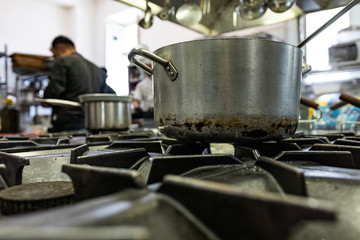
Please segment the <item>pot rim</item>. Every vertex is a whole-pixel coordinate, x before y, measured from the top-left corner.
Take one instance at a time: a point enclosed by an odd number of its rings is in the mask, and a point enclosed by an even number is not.
[[[100,93],[94,93],[90,94],[83,94],[78,96],[78,98],[81,103],[86,102],[102,102],[106,101],[125,102],[130,102],[132,101],[132,97],[130,96],[117,96],[116,94]]]
[[[252,37],[221,37],[217,38],[205,38],[180,42],[167,45],[159,48],[154,51],[156,53],[162,49],[178,45],[189,44],[194,42],[213,41],[235,41],[233,40],[242,41],[262,41],[276,44],[285,45],[291,47],[295,48],[293,49],[299,49],[302,53],[302,50],[296,46],[291,44],[279,41],[272,40],[260,38]]]

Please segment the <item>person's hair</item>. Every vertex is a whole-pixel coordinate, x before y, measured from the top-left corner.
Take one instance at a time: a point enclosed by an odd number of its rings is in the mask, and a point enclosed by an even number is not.
[[[76,48],[75,47],[75,46],[73,42],[73,41],[68,38],[64,36],[59,36],[55,38],[52,43],[52,48],[55,48],[57,44],[62,44]]]

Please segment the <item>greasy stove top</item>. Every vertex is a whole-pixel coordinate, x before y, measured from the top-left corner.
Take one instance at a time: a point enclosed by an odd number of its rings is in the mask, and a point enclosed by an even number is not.
[[[126,132],[113,132],[93,134],[74,132],[31,137],[19,136],[7,136],[0,140],[0,187],[5,190],[0,191],[0,239],[235,239],[360,239],[360,210],[360,137],[351,132],[316,135],[295,134],[293,138],[277,142],[253,143],[237,145],[210,143],[184,143],[165,137],[152,129],[139,129]]]

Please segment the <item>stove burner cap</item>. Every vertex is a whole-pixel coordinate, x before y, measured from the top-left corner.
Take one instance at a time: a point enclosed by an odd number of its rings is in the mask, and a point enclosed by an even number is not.
[[[71,182],[61,181],[56,182],[41,182],[25,184],[15,186],[5,189],[0,192],[0,203],[1,213],[4,215],[8,215],[31,212],[54,207],[66,205],[74,202],[73,198],[74,196],[74,190],[73,186]]]

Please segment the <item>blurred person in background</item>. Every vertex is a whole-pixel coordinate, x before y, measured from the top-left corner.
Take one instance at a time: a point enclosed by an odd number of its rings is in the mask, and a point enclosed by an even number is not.
[[[58,36],[53,41],[50,49],[55,59],[55,63],[49,72],[49,83],[44,92],[44,98],[52,98],[79,102],[78,96],[82,94],[95,93],[116,93],[113,89],[106,84],[106,71],[98,67],[93,63],[89,61],[77,52],[73,41],[64,36]],[[66,107],[52,106],[52,115],[51,120],[52,128],[47,131],[54,132],[74,130],[80,130],[84,129],[84,112],[82,107]]]
[[[144,77],[141,81],[137,84],[133,93],[133,106],[135,110],[135,115],[139,114],[140,116],[138,117],[144,117],[143,115],[151,117],[153,116],[154,100],[153,88],[153,84],[151,76],[145,72]],[[147,63],[148,66],[151,67],[151,63]],[[147,113],[149,114],[143,114],[145,113],[143,112]]]
[[[134,107],[135,109],[139,108],[143,111],[147,112],[151,112],[153,111],[154,103],[153,93],[152,84],[152,80],[149,76],[145,76],[143,80],[142,80],[137,84],[134,92],[133,101]]]

